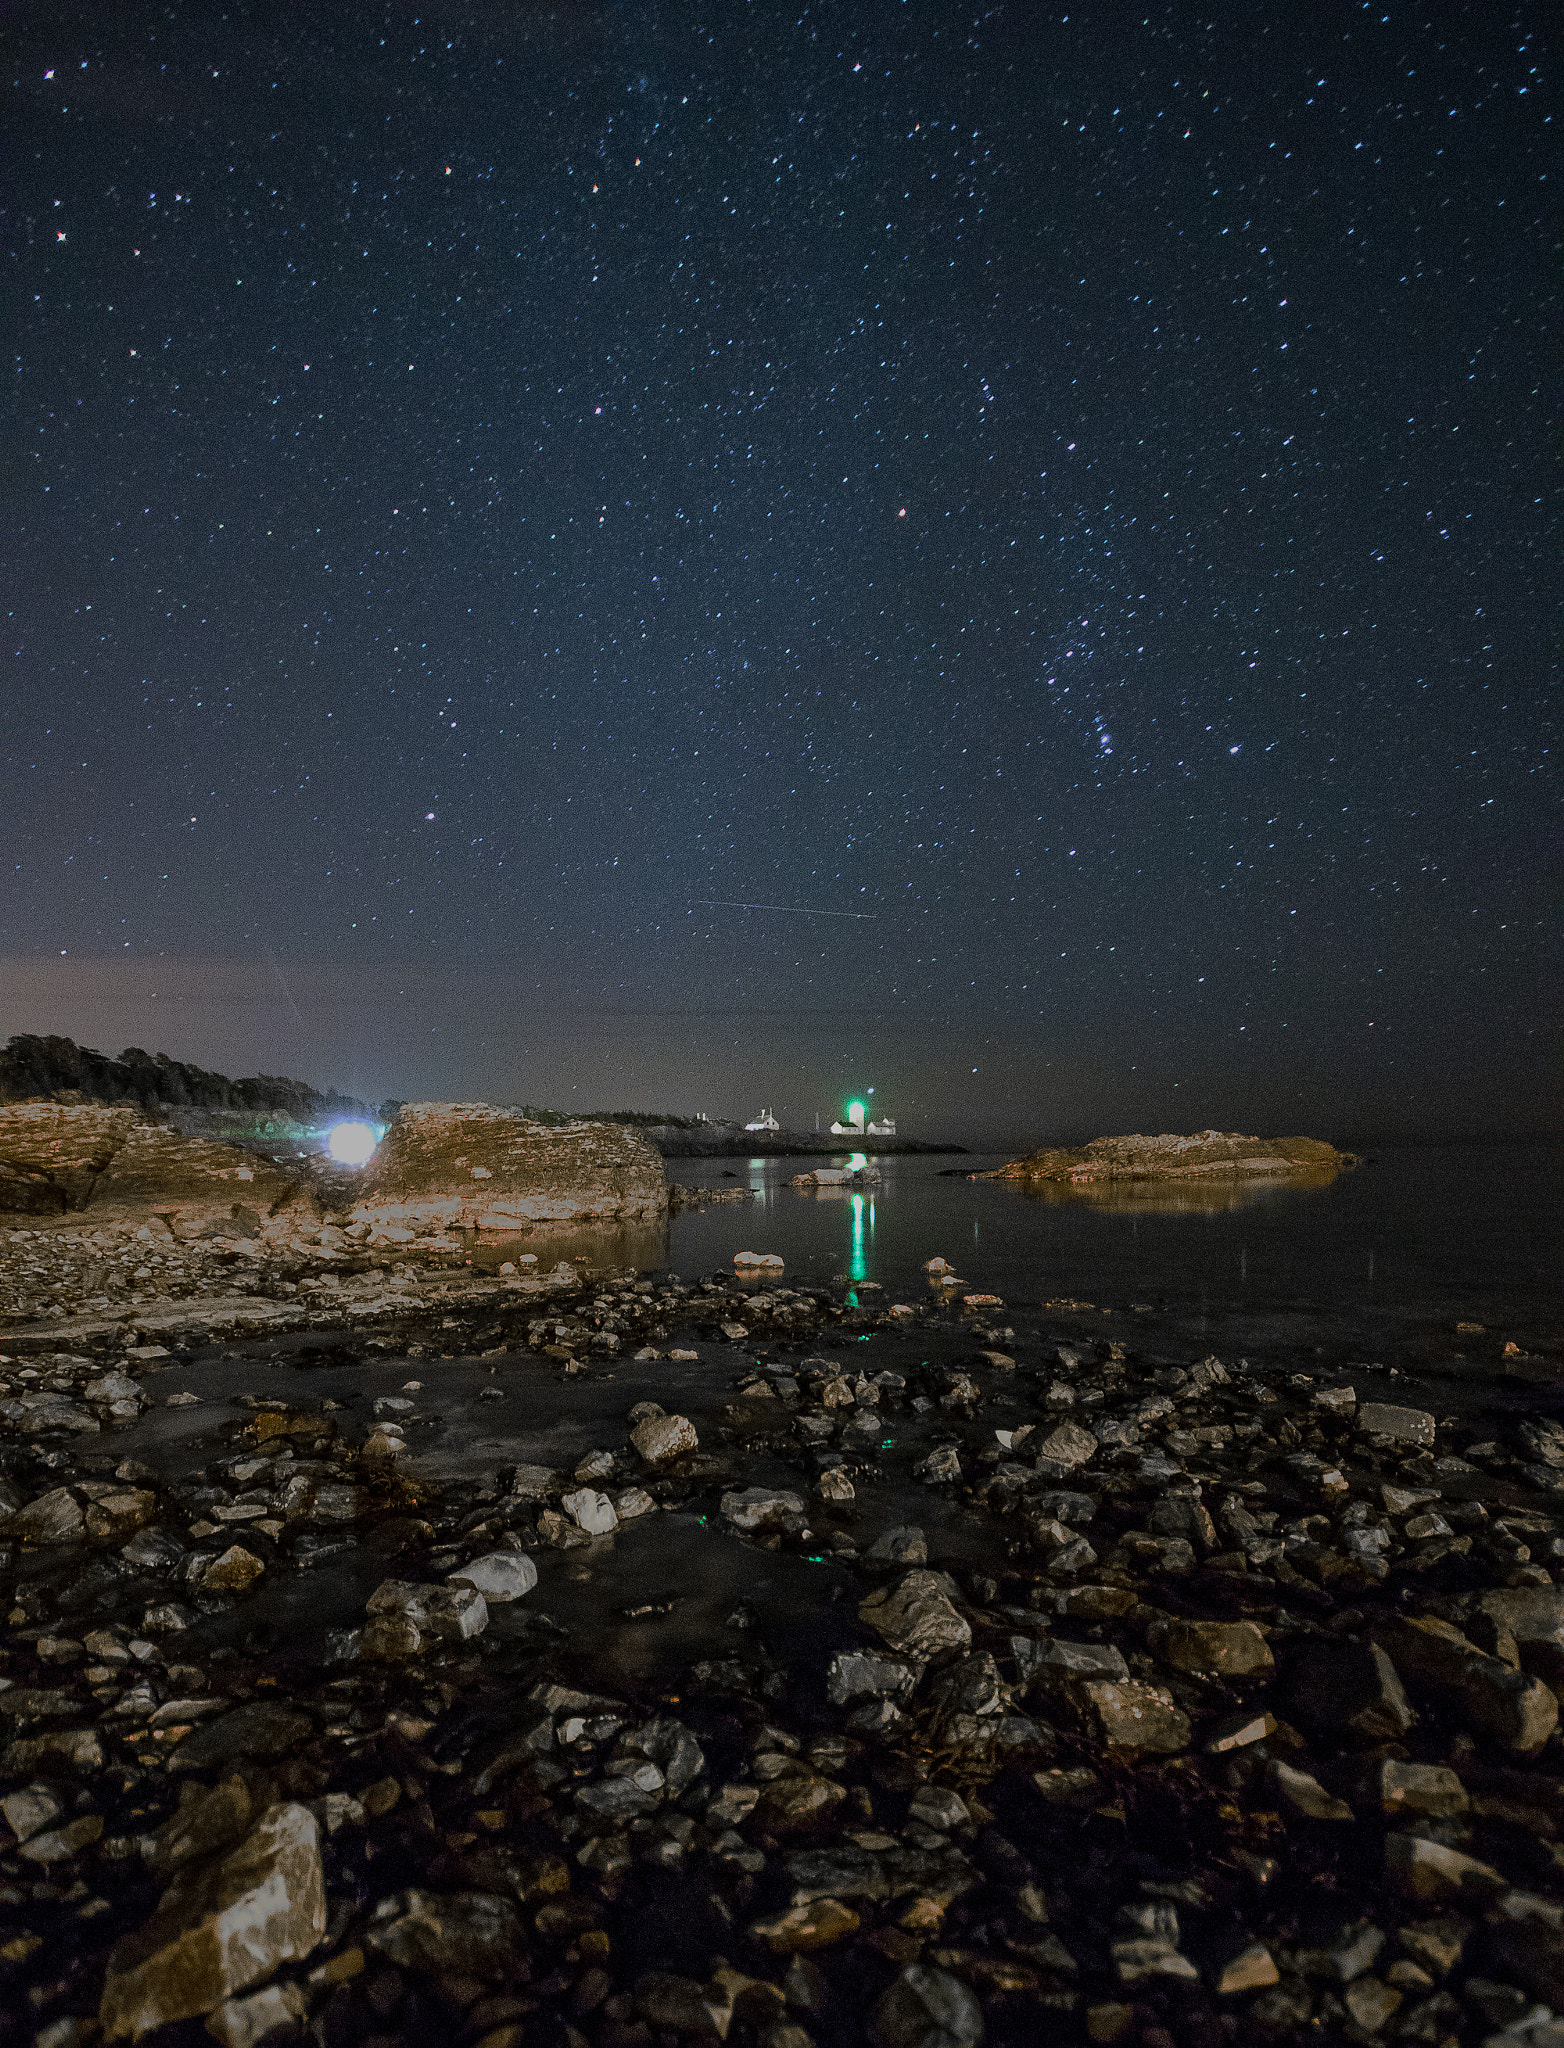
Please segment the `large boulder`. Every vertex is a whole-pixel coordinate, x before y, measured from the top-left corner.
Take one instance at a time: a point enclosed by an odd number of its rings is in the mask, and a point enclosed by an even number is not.
[[[465,1226],[501,1233],[522,1230],[538,1223],[619,1222],[655,1218],[667,1210],[668,1189],[660,1156],[633,1127],[582,1121],[559,1126],[538,1124],[512,1111],[481,1104],[404,1104],[364,1173],[354,1219],[378,1227],[444,1230]]]
[[[257,1236],[266,1217],[296,1199],[308,1200],[301,1177],[254,1153],[210,1139],[183,1137],[176,1129],[139,1122],[130,1129],[92,1190],[89,1212],[94,1220],[117,1221],[160,1215],[178,1235]]]
[[[302,1804],[284,1803],[270,1806],[247,1837],[229,1852],[182,1866],[147,1924],[118,1943],[110,1956],[99,2017],[106,2037],[135,2036],[211,2011],[233,1995],[269,1978],[281,1963],[306,1956],[323,1938],[328,1924],[317,1820]]]

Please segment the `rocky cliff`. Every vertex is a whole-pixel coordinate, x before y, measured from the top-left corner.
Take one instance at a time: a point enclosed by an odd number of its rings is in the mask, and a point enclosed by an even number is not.
[[[539,1223],[630,1222],[661,1215],[668,1206],[667,1184],[659,1154],[634,1127],[592,1121],[548,1126],[485,1104],[405,1103],[364,1175],[352,1219],[375,1226],[423,1230],[471,1226],[490,1232],[520,1231]]]
[[[1088,1186],[1120,1180],[1193,1181],[1246,1176],[1328,1178],[1357,1162],[1324,1141],[1302,1137],[1267,1139],[1209,1130],[1195,1134],[1127,1135],[1099,1137],[1082,1148],[1044,1148],[979,1177]]]
[[[631,1222],[665,1213],[669,1196],[660,1157],[638,1132],[623,1126],[583,1122],[548,1127],[482,1104],[405,1104],[370,1165],[362,1174],[316,1157],[269,1157],[265,1152],[187,1134],[128,1109],[95,1104],[28,1103],[0,1106],[0,1215],[46,1218],[81,1215],[90,1223],[121,1224],[159,1218],[177,1236],[257,1237],[351,1207],[354,1221],[417,1232],[472,1226],[498,1232],[524,1230],[537,1223]]]

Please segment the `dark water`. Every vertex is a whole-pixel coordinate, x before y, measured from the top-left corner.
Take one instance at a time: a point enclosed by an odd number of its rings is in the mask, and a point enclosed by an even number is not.
[[[846,1278],[880,1283],[886,1300],[919,1300],[926,1292],[923,1262],[943,1254],[971,1284],[1021,1304],[1071,1296],[1122,1309],[1139,1302],[1174,1311],[1312,1311],[1369,1324],[1480,1321],[1519,1339],[1541,1337],[1560,1312],[1562,1147],[1374,1148],[1361,1166],[1323,1187],[1249,1182],[1234,1187],[1145,1185],[1104,1196],[1029,1193],[1010,1183],[940,1177],[946,1167],[974,1170],[1000,1162],[976,1158],[889,1158],[875,1161],[883,1180],[863,1193],[794,1190],[787,1182],[803,1161],[737,1162],[738,1183],[755,1189],[754,1201],[677,1215],[670,1226],[668,1260],[684,1275],[730,1266],[737,1249],[780,1253],[795,1284]],[[689,1185],[731,1186],[722,1162],[670,1161],[670,1176]]]

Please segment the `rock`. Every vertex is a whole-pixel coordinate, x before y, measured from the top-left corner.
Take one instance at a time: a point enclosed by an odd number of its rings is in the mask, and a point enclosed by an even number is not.
[[[1070,1693],[1090,1737],[1111,1756],[1128,1760],[1145,1753],[1173,1753],[1188,1747],[1191,1724],[1164,1689],[1133,1681],[1078,1680]]]
[[[632,1431],[632,1440],[639,1455],[648,1463],[654,1465],[668,1462],[698,1448],[699,1438],[693,1425],[682,1415],[660,1415],[642,1420]]]
[[[142,1121],[136,1109],[108,1107],[97,1103],[74,1105],[39,1102],[0,1105],[0,1168],[9,1169],[0,1190],[0,1207],[27,1214],[56,1214],[84,1208],[99,1177],[132,1128]]]
[[[1383,1623],[1377,1632],[1400,1670],[1442,1698],[1473,1731],[1518,1754],[1531,1754],[1542,1746],[1558,1725],[1559,1700],[1547,1685],[1481,1651],[1452,1625],[1429,1616],[1413,1620]]]
[[[657,1511],[657,1502],[641,1487],[632,1487],[624,1490],[614,1497],[613,1504],[619,1522],[623,1523]]]
[[[1513,1639],[1523,1669],[1554,1686],[1564,1684],[1564,1587],[1549,1585],[1490,1591],[1477,1598],[1477,1610]]]
[[[80,1503],[68,1489],[61,1487],[44,1494],[13,1513],[6,1525],[6,1533],[15,1540],[35,1544],[72,1540],[85,1532],[85,1517]]]
[[[907,1664],[863,1651],[840,1651],[833,1658],[827,1674],[827,1696],[833,1705],[841,1705],[861,1697],[905,1698],[916,1685],[918,1672]]]
[[[1130,1673],[1122,1653],[1114,1645],[1076,1643],[1050,1638],[1038,1639],[1012,1636],[1011,1650],[1024,1684],[1039,1683],[1059,1688],[1077,1679],[1100,1678],[1128,1682]]]
[[[972,1816],[966,1802],[951,1788],[924,1783],[915,1793],[909,1807],[909,1821],[932,1831],[946,1833],[971,1824]]]
[[[1312,1775],[1293,1768],[1275,1759],[1270,1766],[1270,1781],[1278,1797],[1296,1813],[1308,1819],[1351,1822],[1355,1817],[1349,1804],[1327,1792]]]
[[[18,1774],[37,1769],[46,1771],[66,1769],[82,1773],[101,1769],[104,1761],[103,1745],[97,1733],[89,1728],[51,1732],[11,1742],[0,1756],[0,1769],[9,1774]]]
[[[749,1932],[780,1955],[806,1953],[832,1944],[857,1931],[860,1925],[860,1915],[840,1900],[832,1897],[823,1897],[798,1904],[776,1915],[753,1923]]]
[[[1399,1442],[1431,1447],[1435,1440],[1435,1418],[1430,1412],[1381,1403],[1370,1402],[1358,1405],[1355,1425],[1361,1434],[1384,1437]]]
[[[0,1798],[0,1812],[19,1843],[24,1843],[33,1836],[50,1827],[62,1814],[65,1808],[47,1785],[34,1784]]]
[[[200,1582],[204,1590],[237,1593],[245,1592],[266,1570],[265,1563],[241,1545],[233,1545],[216,1557],[203,1571]]]
[[[487,1605],[477,1587],[460,1582],[443,1585],[419,1584],[385,1580],[365,1605],[372,1622],[383,1618],[414,1634],[413,1652],[429,1637],[462,1642],[482,1632],[488,1622]],[[370,1649],[370,1629],[366,1629],[366,1655],[399,1654],[393,1649]],[[385,1634],[386,1644],[402,1640],[402,1635]]]
[[[538,1581],[537,1567],[525,1552],[501,1551],[482,1556],[447,1574],[447,1583],[456,1582],[472,1586],[482,1595],[487,1606],[509,1603],[521,1598],[534,1589]]]
[[[1447,1767],[1385,1759],[1379,1764],[1376,1775],[1376,1789],[1381,1808],[1388,1815],[1430,1819],[1455,1817],[1468,1812],[1470,1800],[1458,1775]]]
[[[911,1526],[899,1526],[883,1531],[865,1554],[865,1563],[872,1565],[890,1565],[901,1568],[926,1565],[928,1556],[926,1539],[922,1529]]]
[[[753,1487],[739,1491],[724,1492],[719,1506],[723,1517],[744,1533],[795,1533],[804,1527],[805,1504],[800,1495],[765,1487]]]
[[[1095,1187],[1111,1200],[1117,1197],[1111,1183],[1146,1180],[1230,1183],[1235,1176],[1253,1175],[1325,1183],[1356,1161],[1323,1141],[1300,1137],[1265,1139],[1211,1130],[1191,1135],[1129,1135],[1101,1137],[1078,1149],[1046,1148],[981,1177],[1060,1181],[1089,1196]]]
[[[143,1838],[140,1846],[145,1865],[153,1876],[165,1878],[181,1865],[229,1847],[247,1833],[257,1817],[255,1802],[245,1778],[236,1773],[211,1789],[192,1787],[176,1812],[152,1834]]]
[[[1505,1880],[1491,1867],[1445,1845],[1408,1833],[1391,1833],[1385,1839],[1385,1869],[1416,1901],[1446,1904],[1462,1899],[1475,1905],[1492,1899],[1507,1888]]]
[[[822,1500],[849,1502],[856,1498],[856,1491],[844,1468],[830,1467],[820,1473],[817,1483],[817,1494]]]
[[[659,1155],[633,1126],[585,1122],[553,1126],[537,1124],[514,1112],[482,1104],[404,1104],[363,1174],[352,1218],[375,1229],[448,1230],[467,1224],[491,1231],[519,1231],[539,1222],[626,1222],[660,1217],[668,1206],[667,1183]]]
[[[210,2014],[206,2023],[206,2031],[226,2048],[252,2048],[278,2029],[293,2026],[305,2017],[307,2007],[303,1989],[292,1983],[270,1985],[246,1997],[227,2001]]]
[[[868,2032],[875,2048],[974,2048],[984,2037],[982,2009],[970,1989],[956,1977],[932,1965],[913,1964],[906,1968],[877,2002]]]
[[[156,1498],[152,1492],[142,1489],[124,1489],[101,1495],[89,1504],[85,1522],[87,1535],[102,1540],[120,1540],[131,1536],[153,1519],[156,1513]]]
[[[1228,1996],[1264,1988],[1280,1981],[1278,1968],[1268,1948],[1263,1945],[1255,1944],[1243,1950],[1224,1965],[1219,1975],[1216,1987],[1219,1995]]]
[[[504,1897],[476,1891],[440,1893],[411,1889],[382,1900],[373,1911],[364,1944],[400,1968],[441,1976],[454,1975],[491,1982],[522,1974],[527,1960],[527,1944],[515,1906]]]
[[[1155,1624],[1146,1637],[1150,1653],[1175,1671],[1233,1677],[1242,1677],[1274,1670],[1274,1659],[1263,1632],[1252,1622],[1224,1623],[1175,1620]]]
[[[612,1503],[606,1495],[589,1487],[584,1487],[561,1497],[561,1508],[584,1533],[593,1536],[609,1534],[617,1527],[618,1517]]]
[[[972,1631],[948,1596],[945,1575],[919,1570],[908,1573],[894,1589],[881,1590],[867,1597],[859,1606],[859,1619],[877,1632],[895,1652],[924,1661],[946,1650],[968,1647]]]
[[[1340,1731],[1363,1748],[1401,1739],[1415,1720],[1395,1665],[1378,1644],[1312,1643],[1301,1652],[1289,1675],[1288,1695],[1294,1712],[1306,1726],[1326,1731]]]
[[[556,1491],[560,1483],[559,1475],[551,1469],[528,1464],[515,1466],[511,1476],[510,1491],[515,1496],[526,1499],[543,1499]]]
[[[1085,1465],[1095,1456],[1098,1446],[1096,1437],[1089,1431],[1070,1421],[1056,1427],[1037,1447],[1038,1469],[1045,1472],[1067,1473]]]
[[[928,1484],[958,1484],[963,1474],[959,1456],[953,1445],[939,1445],[914,1468],[914,1475]]]
[[[47,1830],[35,1834],[21,1846],[18,1853],[24,1858],[44,1866],[66,1861],[78,1854],[101,1836],[103,1829],[103,1818],[95,1813],[82,1816],[60,1828]]]
[[[271,1975],[283,1963],[309,1954],[326,1932],[327,1910],[317,1822],[307,1808],[292,1802],[268,1806],[249,1836],[224,1855],[188,1865],[177,1874],[145,1926],[120,1940],[110,1954],[99,2016],[107,2037],[133,2036],[207,2012]]]
[[[1151,1511],[1146,1524],[1148,1533],[1182,1539],[1199,1555],[1206,1556],[1218,1548],[1217,1534],[1210,1515],[1200,1502],[1189,1495],[1177,1495],[1160,1501]]]
[[[248,1702],[197,1728],[181,1742],[171,1768],[182,1770],[204,1770],[240,1759],[270,1760],[289,1753],[315,1734],[315,1722],[283,1700]]]
[[[93,1220],[133,1220],[154,1215],[178,1236],[259,1237],[262,1220],[285,1206],[297,1203],[308,1209],[313,1205],[302,1176],[264,1157],[212,1139],[183,1136],[177,1129],[138,1121],[128,1131],[92,1190],[88,1211]]]

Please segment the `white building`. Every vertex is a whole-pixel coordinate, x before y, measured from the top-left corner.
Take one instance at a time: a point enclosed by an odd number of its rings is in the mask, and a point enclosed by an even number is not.
[[[745,1125],[746,1132],[776,1133],[782,1128],[775,1118],[772,1109],[768,1107],[763,1114]]]

